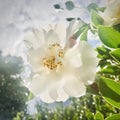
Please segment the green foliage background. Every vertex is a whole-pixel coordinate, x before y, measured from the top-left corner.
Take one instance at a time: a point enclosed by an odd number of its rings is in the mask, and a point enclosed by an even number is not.
[[[22,85],[22,80],[19,75],[21,71],[23,68],[23,62],[21,58],[16,57],[8,55],[9,56],[2,56],[1,52],[0,55],[0,120],[8,120],[12,119],[13,115],[14,117],[18,111],[26,111],[26,101],[28,100],[28,96],[29,92],[27,88]]]

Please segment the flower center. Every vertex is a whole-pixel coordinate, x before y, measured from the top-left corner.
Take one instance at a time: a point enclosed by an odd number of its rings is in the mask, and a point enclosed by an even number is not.
[[[43,60],[43,65],[44,67],[49,69],[50,70],[59,70],[59,69],[63,64],[62,60],[64,57],[64,51],[60,45],[61,44],[55,43],[53,44],[49,44],[48,51],[48,56],[44,57]]]

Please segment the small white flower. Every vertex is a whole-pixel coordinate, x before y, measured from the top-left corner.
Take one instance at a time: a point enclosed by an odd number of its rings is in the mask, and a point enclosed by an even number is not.
[[[105,11],[100,15],[102,16],[104,20],[104,24],[107,25],[108,25],[112,26],[117,24],[120,23],[120,0],[108,0],[108,3],[107,3]]]
[[[60,24],[53,25],[50,29],[48,27],[47,29],[35,30],[28,35],[25,39],[25,44],[29,47],[28,56],[29,63],[31,64],[32,70],[32,80],[29,86],[29,88],[34,94],[38,96],[45,102],[50,103],[56,101],[63,101],[67,100],[69,96],[80,97],[80,96],[85,94],[86,90],[85,84],[86,85],[93,83],[95,75],[97,62],[96,52],[93,49],[87,42],[81,41],[74,41],[72,36],[80,26],[81,23],[77,21],[72,21],[68,27],[67,30],[64,25]]]

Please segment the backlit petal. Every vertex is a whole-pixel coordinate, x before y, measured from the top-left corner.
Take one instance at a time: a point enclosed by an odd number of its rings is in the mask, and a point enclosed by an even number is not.
[[[79,43],[75,45],[71,48],[66,51],[65,58],[68,63],[69,64],[73,67],[80,67],[82,64],[81,55],[80,50],[79,46],[80,48],[79,44]]]
[[[75,77],[77,76],[68,75],[70,76],[64,76],[63,80],[64,78],[66,81],[66,83],[64,87],[65,92],[69,95],[73,97],[79,97],[85,94],[86,90],[85,86],[82,82],[78,80],[79,79]]]
[[[45,90],[44,92],[39,95],[41,96],[39,96],[42,101],[47,103],[51,103],[54,102],[54,99],[52,99],[49,93],[49,90]]]
[[[74,40],[72,37],[76,31],[80,27],[82,23],[79,21],[72,21],[67,29],[65,29],[65,26],[60,24],[61,23],[57,24],[50,25],[47,30],[47,27],[43,29],[42,30],[42,36],[37,31],[37,39],[34,39],[34,37],[29,38],[28,41],[32,41],[29,46],[31,47],[28,51],[28,62],[29,62],[32,69],[31,78],[31,82],[28,87],[34,95],[38,96],[42,99],[41,100],[47,103],[51,103],[57,101],[65,101],[70,97],[68,96],[75,97],[79,97],[85,94],[86,90],[86,86],[85,85],[91,84],[94,80],[96,70],[97,62],[96,52],[93,49],[87,42],[83,41]],[[44,44],[40,43],[40,38],[41,40],[43,36],[44,40]],[[64,46],[65,42],[66,44],[64,48]],[[70,37],[72,41],[70,41]],[[33,39],[35,40],[30,40]]]
[[[43,33],[41,30],[33,29],[35,30],[30,31],[26,34],[24,38],[24,42],[26,45],[27,46],[29,47],[27,48],[32,48],[36,49],[40,47],[44,44],[44,39],[45,41]]]

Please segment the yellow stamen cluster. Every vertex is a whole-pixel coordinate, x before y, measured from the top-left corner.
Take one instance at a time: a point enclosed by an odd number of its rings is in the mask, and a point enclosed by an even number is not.
[[[58,57],[63,58],[64,56],[63,48],[62,50],[61,48],[58,52]]]
[[[57,48],[57,47],[61,48],[60,44],[56,43],[52,44],[50,44],[49,47],[49,49]]]
[[[50,70],[55,70],[64,64],[62,63],[61,58],[65,57],[64,56],[64,52],[60,45],[61,44],[55,43],[54,44],[50,44],[48,50],[49,48],[50,56],[48,57],[43,58],[43,63],[44,67],[49,69]],[[57,56],[56,54],[57,51]]]
[[[44,63],[44,67],[46,67],[50,69],[50,70],[54,70],[60,66],[62,66],[62,62],[60,61],[56,63],[56,61],[55,57],[52,56],[51,58],[44,58],[43,63]]]

